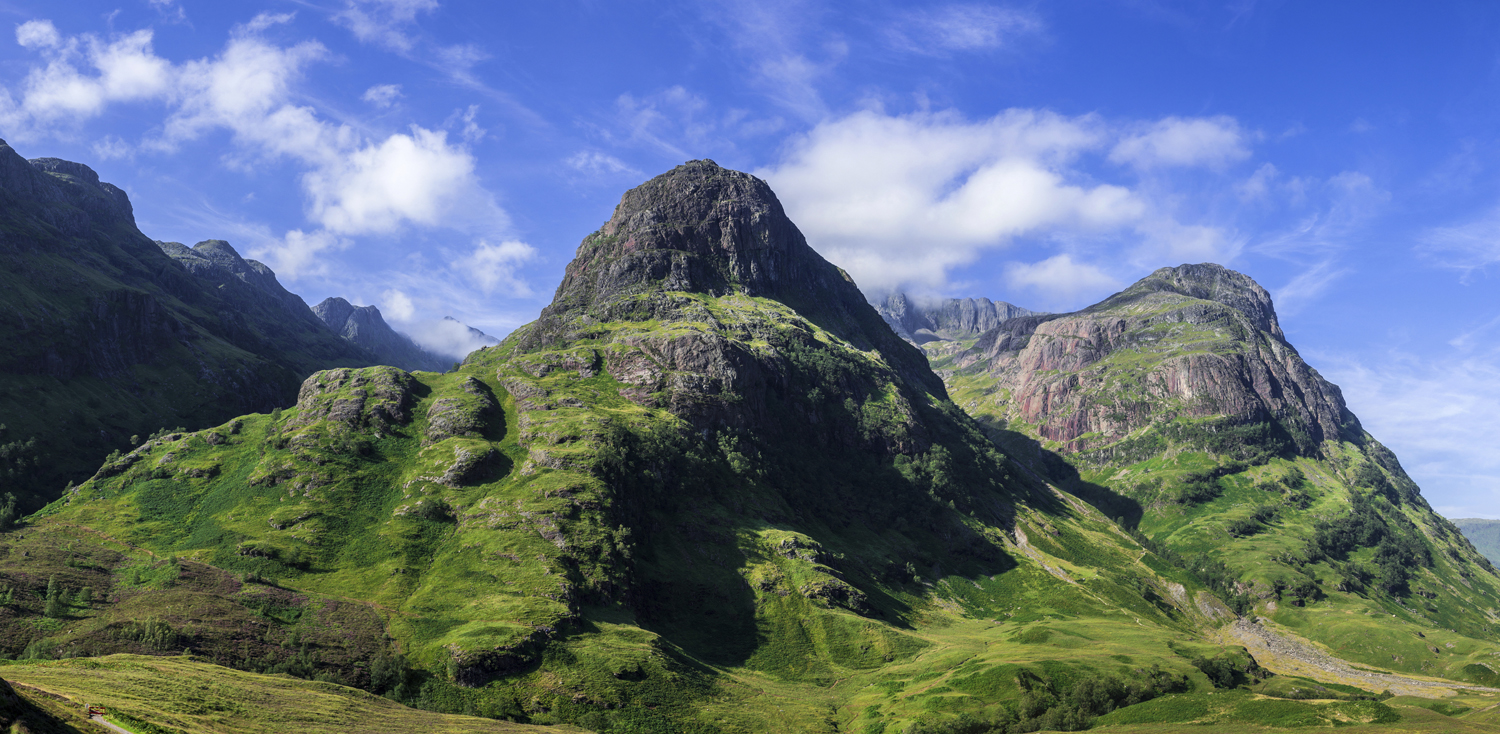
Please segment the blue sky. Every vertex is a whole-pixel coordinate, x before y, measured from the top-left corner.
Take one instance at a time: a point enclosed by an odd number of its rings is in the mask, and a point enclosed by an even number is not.
[[[394,324],[439,347],[457,348],[433,322],[448,314],[500,336],[545,306],[578,242],[608,217],[622,190],[690,158],[708,158],[767,178],[815,247],[872,293],[898,288],[929,295],[989,297],[1043,310],[1084,307],[1161,266],[1213,260],[1248,273],[1273,292],[1287,335],[1317,369],[1340,385],[1369,430],[1395,450],[1436,508],[1448,515],[1500,517],[1500,302],[1491,279],[1500,260],[1500,3],[1083,1],[1000,4],[787,0],[670,2],[390,0],[199,2],[192,0],[0,1],[0,135],[26,157],[55,156],[86,162],[130,194],[143,232],[187,243],[218,237],[268,264],[311,304],[331,294],[378,305]]]

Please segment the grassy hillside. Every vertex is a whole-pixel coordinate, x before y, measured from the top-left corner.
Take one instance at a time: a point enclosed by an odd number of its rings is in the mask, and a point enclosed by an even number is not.
[[[303,732],[307,734],[363,732],[493,732],[497,734],[558,734],[576,729],[520,725],[471,716],[444,715],[412,709],[357,689],[287,677],[248,673],[213,665],[195,657],[150,657],[134,655],[113,655],[100,658],[0,664],[0,675],[11,682],[25,699],[41,702],[69,724],[95,732],[94,725],[81,722],[81,709],[91,703],[105,706],[109,720],[139,734],[258,734],[262,732]]]
[[[1478,519],[1471,518],[1467,519],[1458,519],[1451,521],[1475,547],[1479,552],[1483,554],[1493,562],[1500,562],[1500,520]]]
[[[956,467],[914,468],[925,487],[953,494],[900,500],[905,473],[852,463],[818,465],[801,446],[683,433],[677,418],[621,398],[625,386],[596,364],[596,346],[520,354],[497,348],[475,355],[459,373],[406,375],[386,367],[324,373],[309,382],[297,409],[249,416],[206,431],[162,437],[112,464],[24,531],[5,535],[0,577],[15,588],[8,644],[49,656],[191,651],[233,666],[282,670],[368,688],[428,709],[545,722],[570,721],[594,730],[727,731],[831,730],[896,731],[911,722],[991,715],[1036,688],[1042,715],[1068,711],[1068,694],[1083,680],[1137,681],[1156,668],[1157,693],[1216,690],[1196,661],[1218,659],[1251,671],[1244,653],[1204,642],[1198,633],[1229,617],[1193,557],[1150,553],[1096,508],[1000,464],[1015,488],[981,489],[936,475]],[[694,298],[729,332],[734,323],[774,323],[834,346],[839,340],[772,301]],[[94,602],[45,618],[47,580],[72,591],[89,584]],[[1447,658],[1483,661],[1495,646],[1465,646]],[[828,507],[807,496],[820,488],[836,498]],[[619,325],[640,338],[661,327]],[[1324,601],[1331,615],[1353,608]]]
[[[127,620],[154,614],[166,636],[199,654],[243,667],[304,657],[310,674],[388,692],[429,708],[606,727],[775,729],[763,716],[771,706],[793,721],[853,716],[848,697],[897,720],[921,716],[935,699],[961,709],[993,706],[985,693],[1016,688],[1003,671],[994,683],[949,685],[995,667],[1013,672],[1032,660],[1040,677],[1065,686],[1074,676],[1134,670],[1113,657],[1072,652],[1115,626],[1113,651],[1204,685],[1191,660],[1164,647],[1202,620],[1187,600],[1202,586],[1188,573],[1163,577],[1135,560],[1140,549],[1103,516],[1015,478],[1029,506],[998,490],[926,481],[936,494],[901,492],[908,478],[896,466],[832,464],[809,476],[803,447],[683,434],[672,415],[629,402],[607,369],[588,376],[592,347],[507,356],[503,347],[477,354],[458,374],[407,374],[388,368],[326,372],[310,381],[296,410],[246,417],[207,431],[163,437],[107,466],[27,530],[4,537],[28,561],[3,574],[18,587],[17,622],[46,633],[44,578],[30,570],[55,547],[63,550],[57,583],[73,591],[90,583],[99,602],[73,609],[32,649],[58,654],[148,652]],[[375,655],[342,657],[330,637],[352,634],[358,607],[377,612],[408,671],[374,681]],[[734,297],[697,300],[721,320],[766,323],[837,344],[836,339],[778,304]],[[344,600],[363,602],[330,625],[318,606]],[[1018,541],[980,514],[1003,514],[1026,540]],[[748,451],[781,453],[783,460],[745,461]],[[1160,591],[1148,602],[1136,589],[1141,583]],[[583,370],[536,368],[571,361]],[[210,582],[220,590],[192,596]]]

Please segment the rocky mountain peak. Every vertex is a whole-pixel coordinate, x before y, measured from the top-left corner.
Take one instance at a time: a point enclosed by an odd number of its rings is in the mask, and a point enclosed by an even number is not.
[[[0,191],[11,197],[17,197],[49,210],[44,214],[51,224],[70,236],[84,236],[94,224],[134,228],[133,210],[125,192],[112,184],[101,182],[96,172],[83,164],[52,158],[25,159],[4,141],[0,139]],[[76,210],[59,209],[55,205],[66,203]]]
[[[933,341],[974,337],[992,329],[1008,319],[1039,314],[1003,301],[997,302],[984,298],[914,299],[900,291],[888,296],[876,309],[899,336],[917,345]]]
[[[630,343],[652,351],[650,377],[620,379],[638,386],[642,397],[658,393],[666,387],[658,371],[701,374],[713,395],[754,395],[785,369],[747,346],[730,344],[743,334],[768,330],[767,311],[759,311],[733,333],[678,338],[656,327],[676,322],[696,331],[705,323],[724,324],[706,306],[702,297],[750,296],[776,302],[861,352],[876,352],[918,394],[947,395],[919,351],[896,336],[847,275],[812,249],[765,182],[747,173],[722,168],[711,160],[687,162],[626,192],[610,220],[601,229],[584,238],[555,295],[536,322],[517,331],[514,344],[522,353],[565,348],[584,341],[622,339],[618,325],[632,323]],[[672,391],[674,405],[718,405],[720,409],[682,408],[699,422],[747,425],[743,411],[686,383]]]
[[[342,297],[329,297],[312,307],[313,314],[339,336],[374,353],[381,362],[408,371],[423,370],[441,372],[452,366],[452,360],[424,349],[409,337],[390,327],[376,306],[355,306]]]
[[[769,295],[786,276],[790,261],[812,254],[803,237],[786,216],[776,196],[764,181],[745,173],[722,168],[710,160],[693,160],[624,193],[611,219],[602,228],[604,236],[617,238],[624,253],[677,251],[712,259],[716,270],[752,295]],[[684,283],[691,289],[719,290],[729,284],[710,280],[700,283]]]
[[[1363,429],[1347,408],[1339,388],[1320,377],[1285,340],[1268,293],[1250,277],[1216,264],[1208,263],[1160,269],[1100,303],[1074,313],[1033,316],[1010,320],[980,336],[971,352],[958,357],[960,369],[976,367],[997,378],[997,384],[1010,392],[1005,411],[1033,426],[1042,438],[1060,442],[1068,452],[1099,449],[1147,427],[1182,419],[1226,421],[1225,425],[1268,425],[1303,454],[1312,455],[1325,440],[1362,440]],[[1137,387],[1143,386],[1151,400],[1142,400]]]
[[[808,245],[766,182],[748,174],[723,168],[708,159],[683,164],[626,192],[610,220],[597,232],[585,240],[557,292],[554,306],[598,310],[621,297],[656,289],[723,295],[736,290],[753,296],[778,297],[833,269]]]
[[[1218,302],[1240,311],[1260,330],[1268,333],[1283,341],[1285,337],[1277,319],[1270,294],[1249,276],[1213,263],[1200,263],[1158,269],[1126,290],[1087,310],[1092,311],[1114,308],[1129,300],[1155,293],[1173,293],[1194,298]]]
[[[26,161],[32,168],[55,176],[75,186],[82,191],[74,193],[75,203],[82,204],[85,209],[109,213],[133,223],[133,209],[125,192],[112,184],[101,182],[97,173],[87,165],[50,157],[44,157]],[[80,192],[83,194],[83,202],[77,201]]]

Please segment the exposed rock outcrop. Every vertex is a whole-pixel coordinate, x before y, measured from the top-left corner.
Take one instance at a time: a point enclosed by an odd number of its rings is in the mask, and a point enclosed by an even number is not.
[[[1094,306],[1070,314],[1034,315],[1011,319],[984,333],[969,352],[954,360],[960,368],[986,371],[1009,396],[1005,408],[1008,415],[1034,427],[1041,438],[1062,444],[1065,451],[1083,451],[1109,445],[1152,423],[1181,418],[1227,419],[1231,424],[1274,423],[1306,454],[1328,440],[1359,439],[1363,431],[1345,404],[1340,390],[1310,367],[1284,338],[1268,293],[1248,277],[1212,263],[1160,269],[1130,288]]]
[[[733,324],[733,313],[716,313],[702,297],[742,296],[748,299],[774,299],[856,350],[878,356],[884,370],[893,370],[910,389],[941,397],[947,394],[919,351],[893,334],[848,276],[811,249],[764,180],[705,161],[691,161],[626,192],[608,223],[583,241],[552,301],[536,322],[516,332],[518,350],[532,352],[589,339],[607,338],[616,345],[605,354],[606,370],[631,387],[625,395],[638,403],[663,406],[701,426],[769,427],[775,422],[766,410],[771,396],[785,393],[797,368],[787,359],[790,351],[818,348],[814,334],[788,337],[759,319]],[[683,329],[608,331],[606,323],[652,321],[690,325]],[[856,395],[875,389],[873,385],[826,385],[829,394]],[[841,441],[858,442],[849,432],[835,428],[826,433]],[[905,405],[916,396],[902,394],[897,401]],[[768,349],[752,345],[772,339]]]
[[[412,390],[415,382],[409,373],[386,365],[356,370],[338,369],[321,372],[309,377],[302,385],[296,405],[298,416],[290,425],[309,425],[319,420],[327,420],[354,430],[369,429],[378,435],[389,432],[393,426],[407,423],[411,420],[410,409],[413,402]]]

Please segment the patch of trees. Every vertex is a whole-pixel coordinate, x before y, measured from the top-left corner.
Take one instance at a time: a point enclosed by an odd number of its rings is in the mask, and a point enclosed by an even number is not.
[[[1181,477],[1182,484],[1175,494],[1174,499],[1176,503],[1185,505],[1202,504],[1217,498],[1222,494],[1222,487],[1219,482],[1220,478],[1245,471],[1250,466],[1240,461],[1231,461],[1206,471],[1188,472]]]
[[[1226,528],[1229,534],[1234,537],[1247,537],[1255,534],[1264,529],[1267,525],[1275,520],[1277,513],[1276,508],[1268,505],[1263,505],[1256,508],[1249,516],[1231,521]]]
[[[1366,579],[1382,591],[1395,596],[1409,596],[1409,581],[1417,568],[1428,568],[1432,566],[1431,550],[1420,540],[1418,530],[1398,514],[1396,522],[1387,522],[1377,510],[1376,502],[1362,492],[1352,492],[1349,513],[1335,518],[1320,521],[1315,525],[1313,537],[1308,541],[1305,554],[1308,563],[1322,560],[1343,561],[1356,549],[1374,547],[1375,572]],[[1365,580],[1346,571],[1345,579],[1363,587]]]
[[[1165,671],[1154,665],[1149,669],[1138,670],[1132,680],[1126,681],[1112,675],[1094,675],[1078,678],[1065,691],[1053,681],[1028,674],[1019,675],[1017,680],[1025,691],[1018,701],[1007,703],[999,713],[988,719],[965,714],[948,722],[920,722],[907,730],[907,734],[1015,734],[1040,731],[1076,731],[1088,729],[1096,718],[1120,708],[1150,700],[1162,695],[1191,690],[1191,683],[1185,676]]]
[[[1294,454],[1298,446],[1283,426],[1273,422],[1260,422],[1237,424],[1231,418],[1214,421],[1171,424],[1164,429],[1168,438],[1192,448],[1235,459],[1251,466],[1263,465],[1275,458]]]

